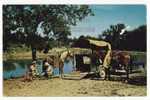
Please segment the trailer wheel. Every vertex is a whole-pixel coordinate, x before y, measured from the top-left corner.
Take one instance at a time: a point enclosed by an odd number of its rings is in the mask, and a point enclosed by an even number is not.
[[[99,68],[99,74],[102,79],[105,79],[106,77],[106,72],[104,68],[100,67]]]

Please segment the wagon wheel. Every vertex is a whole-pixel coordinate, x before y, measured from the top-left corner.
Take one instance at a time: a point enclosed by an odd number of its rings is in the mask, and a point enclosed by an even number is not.
[[[102,79],[105,79],[106,77],[106,73],[105,68],[102,67],[104,66],[100,66],[99,69],[99,74]]]

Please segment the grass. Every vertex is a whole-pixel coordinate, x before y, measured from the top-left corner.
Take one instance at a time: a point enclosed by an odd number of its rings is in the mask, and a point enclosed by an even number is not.
[[[3,53],[3,58],[4,60],[11,59],[17,59],[15,60],[20,59],[32,59],[32,52],[30,51],[17,51],[19,52],[15,52]],[[48,55],[58,55],[59,53],[59,55],[64,51],[68,49],[64,47],[60,48],[54,48],[50,50],[49,50],[48,54],[43,53],[43,51],[39,52],[38,50],[37,52],[37,58],[44,58]],[[90,50],[77,48],[76,49],[72,48],[69,48],[69,50],[70,50],[77,53],[86,53],[90,52]]]
[[[32,59],[32,52],[30,51],[28,52],[24,52],[10,53],[12,54],[8,53],[4,53],[3,56],[4,61],[5,60],[12,59],[16,60],[23,59]],[[43,52],[37,52],[37,58],[44,58],[48,55],[47,54],[41,53]]]

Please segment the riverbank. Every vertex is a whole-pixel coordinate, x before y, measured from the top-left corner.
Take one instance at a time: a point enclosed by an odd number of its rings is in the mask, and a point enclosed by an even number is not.
[[[12,54],[8,53],[4,53],[3,56],[3,60],[5,61],[11,59],[15,60],[24,59],[32,59],[32,52],[30,51],[26,52],[23,52],[11,53]],[[37,52],[37,58],[45,58],[47,55],[41,52]]]
[[[9,59],[17,60],[22,59],[32,59],[32,52],[30,51],[27,52],[23,51],[24,52],[19,52],[7,53],[3,53],[3,60],[5,60],[5,61]],[[44,59],[44,58],[48,56],[46,55],[59,55],[64,51],[68,49],[64,47],[60,48],[54,48],[50,50],[49,51],[49,52],[45,54],[45,53],[42,52],[44,51],[39,52],[38,50],[37,52],[37,59]],[[92,51],[90,49],[86,49],[76,48],[69,48],[69,49],[72,53],[79,54],[89,53]]]
[[[43,59],[48,55],[59,55],[64,51],[69,49],[72,53],[77,54],[90,54],[91,52],[91,50],[90,49],[72,48],[68,48],[68,49],[65,47],[61,47],[63,48],[54,48],[50,50],[48,50],[50,51],[46,54],[41,51],[42,52],[37,51],[37,59]],[[6,53],[3,53],[3,60],[5,61],[9,59],[19,60],[20,59],[32,59],[32,52],[30,51],[23,51],[21,52]],[[138,59],[140,58],[140,60],[146,60],[146,52],[129,51],[126,52],[129,52],[135,59],[139,58]]]
[[[38,79],[31,82],[24,82],[19,79],[4,80],[4,86],[3,90],[4,96],[146,96],[146,85],[142,86],[127,84],[120,81],[113,81],[95,80],[86,79],[78,80],[64,80],[57,78],[52,78],[54,79],[44,80],[38,80]]]

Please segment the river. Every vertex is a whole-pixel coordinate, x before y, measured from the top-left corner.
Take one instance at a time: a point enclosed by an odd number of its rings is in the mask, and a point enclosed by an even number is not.
[[[24,60],[8,60],[3,62],[3,78],[6,79],[14,78],[23,76],[23,74],[24,76],[27,70],[27,66],[28,67],[30,63],[31,65],[31,60],[26,60],[22,59]],[[73,64],[71,60],[68,60],[70,61],[64,63],[64,74],[68,74],[72,72],[73,70]],[[37,63],[37,69],[39,73],[42,73],[42,60],[38,60]],[[53,76],[54,74],[54,76],[59,74],[59,70],[58,68],[54,68]]]

